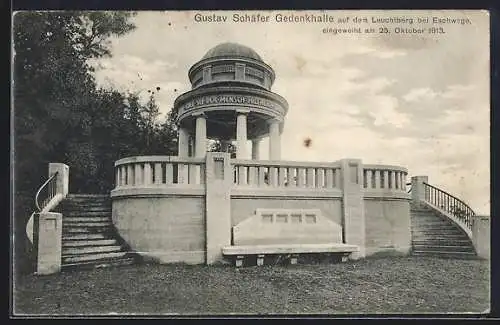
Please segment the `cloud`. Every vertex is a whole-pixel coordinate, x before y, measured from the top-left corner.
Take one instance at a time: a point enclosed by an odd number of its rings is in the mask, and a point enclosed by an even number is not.
[[[431,89],[427,87],[425,88],[415,88],[411,90],[410,91],[410,92],[403,96],[403,99],[409,102],[418,101],[424,99],[434,99],[437,95],[438,94]]]
[[[464,198],[475,208],[487,211],[489,204],[489,52],[488,17],[481,13],[456,12],[452,15],[467,16],[473,22],[472,26],[447,25],[445,35],[382,35],[353,37],[323,34],[317,24],[203,24],[192,21],[193,12],[141,12],[134,18],[138,28],[132,33],[113,40],[113,58],[100,61],[101,66],[96,74],[101,82],[125,89],[140,90],[159,85],[161,89],[157,96],[163,114],[171,108],[177,95],[190,89],[187,73],[189,67],[197,61],[213,46],[226,41],[241,43],[255,49],[276,72],[276,80],[272,90],[286,98],[290,106],[282,139],[282,158],[286,160],[331,161],[349,157],[362,159],[366,163],[396,164],[407,167],[411,175],[428,175],[431,183]],[[449,16],[450,12],[430,11],[412,11],[400,14],[418,16]],[[265,138],[261,145],[262,159],[267,157],[268,143]],[[308,149],[302,145],[305,138],[312,138],[312,144]]]

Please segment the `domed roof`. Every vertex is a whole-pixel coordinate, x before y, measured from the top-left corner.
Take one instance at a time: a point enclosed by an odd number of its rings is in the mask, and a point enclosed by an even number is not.
[[[232,56],[243,57],[249,58],[263,62],[262,58],[252,49],[249,47],[235,43],[225,42],[227,43],[222,43],[216,46],[211,49],[203,56],[202,60],[212,58]]]

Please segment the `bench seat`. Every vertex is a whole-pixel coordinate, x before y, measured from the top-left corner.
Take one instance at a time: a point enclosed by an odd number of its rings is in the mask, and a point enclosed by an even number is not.
[[[331,244],[281,244],[259,245],[249,245],[227,246],[223,247],[222,251],[223,255],[229,256],[240,255],[278,254],[294,254],[317,253],[350,253],[359,251],[359,247],[355,245],[351,245],[339,243],[333,243]]]

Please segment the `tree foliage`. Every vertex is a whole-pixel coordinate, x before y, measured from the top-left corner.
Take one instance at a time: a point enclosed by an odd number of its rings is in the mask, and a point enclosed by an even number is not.
[[[131,20],[135,13],[129,12],[21,12],[16,14],[13,21],[14,43],[13,121],[14,153],[15,217],[21,219],[21,229],[34,206],[33,198],[37,189],[47,177],[48,162],[62,162],[70,166],[70,193],[109,193],[114,183],[114,161],[129,155],[151,154],[176,155],[176,131],[171,115],[159,122],[159,109],[152,91],[148,103],[142,104],[137,94],[125,94],[109,89],[102,89],[97,86],[89,60],[111,55],[110,40],[128,33],[135,28]]]

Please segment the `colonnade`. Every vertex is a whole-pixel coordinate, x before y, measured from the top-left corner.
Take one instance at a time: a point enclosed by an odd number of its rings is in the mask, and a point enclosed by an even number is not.
[[[205,157],[207,149],[207,118],[205,114],[196,114],[195,131],[194,139],[190,137],[189,133],[186,128],[179,127],[178,150],[178,155],[181,157],[193,156],[199,158]],[[248,111],[237,111],[236,124],[236,159],[248,159],[247,154],[247,121]],[[281,136],[279,128],[279,121],[275,119],[271,119],[267,121],[269,129],[269,160],[281,160]],[[260,148],[261,138],[252,140],[251,160],[260,160]],[[189,151],[190,143],[193,149]]]

